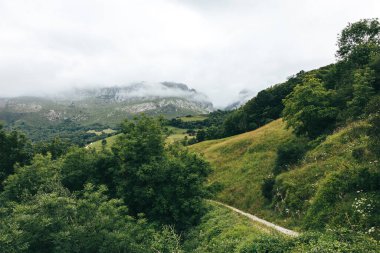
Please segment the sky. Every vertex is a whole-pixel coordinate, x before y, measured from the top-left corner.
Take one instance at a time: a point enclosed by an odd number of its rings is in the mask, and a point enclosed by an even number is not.
[[[208,96],[216,107],[223,107],[238,97],[239,91],[246,89],[256,92],[286,79],[302,70],[309,70],[335,62],[336,41],[338,33],[349,23],[364,18],[380,17],[380,0],[374,0],[243,0],[46,0],[0,0],[0,97],[58,92],[69,87],[89,87],[123,85],[139,81],[152,82],[170,81],[184,83]]]

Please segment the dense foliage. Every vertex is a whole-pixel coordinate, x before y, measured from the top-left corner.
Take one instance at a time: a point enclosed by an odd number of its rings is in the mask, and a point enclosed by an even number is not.
[[[83,125],[69,119],[66,119],[61,122],[55,123],[47,122],[43,122],[43,121],[32,124],[29,122],[18,120],[6,119],[7,124],[5,126],[6,130],[14,129],[25,133],[28,138],[34,143],[45,142],[49,142],[57,138],[63,141],[68,142],[80,146],[84,146],[90,143],[104,138],[110,135],[110,134],[103,133],[98,135],[89,131],[101,131],[105,129],[109,128],[109,126],[96,123],[88,125]],[[118,130],[115,126],[114,128]]]
[[[46,155],[38,154],[30,161],[24,163],[24,156],[18,156],[8,164],[13,170],[7,170],[6,178],[2,183],[3,188],[0,193],[0,247],[2,252],[181,252],[178,231],[184,231],[197,224],[205,211],[203,199],[207,194],[204,182],[210,171],[208,164],[196,156],[176,146],[165,146],[163,129],[160,121],[143,116],[132,121],[125,121],[122,125],[122,133],[111,151],[107,150],[97,151],[85,148],[71,147],[64,151],[56,146],[67,147],[53,142]],[[7,133],[2,131],[2,138],[6,141],[18,141],[20,136],[17,132]],[[7,150],[2,145],[1,154]],[[50,151],[57,151],[54,158]],[[35,151],[46,150],[40,148]]]
[[[200,216],[204,211],[202,207],[202,198],[206,196],[206,192],[202,186],[210,171],[207,163],[177,146],[172,146],[168,148],[164,148],[164,136],[161,125],[156,121],[146,118],[141,118],[136,121],[125,121],[122,127],[122,133],[113,148],[113,152],[116,156],[120,166],[115,179],[115,183],[118,196],[122,197],[130,206],[131,212],[135,214],[141,212],[146,213],[148,217],[166,224],[176,224],[176,227],[181,230],[196,223]]]
[[[0,189],[2,189],[2,183],[6,177],[14,172],[14,167],[16,163],[23,165],[28,163],[33,156],[32,151],[31,144],[24,135],[16,131],[8,132],[4,131],[3,127],[0,123],[0,185]]]

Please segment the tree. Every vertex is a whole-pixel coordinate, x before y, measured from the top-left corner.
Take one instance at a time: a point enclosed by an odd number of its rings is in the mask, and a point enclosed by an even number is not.
[[[379,159],[380,157],[380,95],[376,96],[374,96],[368,104],[365,110],[369,120],[370,126],[369,133],[368,133],[370,138],[369,143],[369,147],[373,154],[374,153]]]
[[[242,133],[248,130],[248,119],[247,114],[244,110],[244,108],[239,108],[239,109],[231,113],[225,120],[223,124],[223,126],[226,136],[230,136]]]
[[[158,120],[143,116],[133,121],[128,121],[124,122],[122,130],[123,133],[116,142],[112,149],[114,153],[120,162],[120,166],[114,175],[114,183],[116,187],[117,196],[124,199],[129,206],[132,214],[145,213],[148,218],[164,224],[170,224],[175,225],[177,230],[183,230],[194,224],[198,221],[204,210],[203,199],[207,193],[204,186],[205,181],[210,171],[209,165],[201,159],[176,146],[170,146],[165,148],[165,141],[163,137],[162,129]]]
[[[202,129],[201,129],[197,131],[196,138],[197,142],[201,142],[205,140],[206,136],[206,132]]]
[[[45,155],[49,152],[50,153],[51,153],[53,159],[56,159],[63,155],[67,153],[72,144],[70,141],[66,140],[62,140],[61,138],[57,137],[53,139],[53,140],[45,142],[41,142],[37,143],[34,147],[35,153],[39,153]]]
[[[367,67],[363,69],[359,69],[354,73],[353,94],[353,99],[348,102],[348,106],[349,112],[351,117],[355,118],[364,113],[363,110],[368,102],[375,93],[373,86],[374,80],[375,80],[374,71]]]
[[[23,166],[17,167],[14,173],[7,178],[4,182],[4,188],[2,193],[1,191],[1,198],[4,202],[7,201],[15,201],[19,202],[24,201],[41,191],[47,192],[58,191],[57,183],[60,182],[61,177],[60,175],[61,161],[51,161],[51,155],[49,154],[45,156],[38,154],[33,159],[30,165]]]
[[[338,37],[338,44],[337,42],[339,48],[336,54],[338,59],[342,60],[356,62],[354,63],[363,66],[368,63],[373,52],[379,52],[380,48],[380,22],[376,19],[363,19],[359,21],[354,23],[350,23],[341,33]]]
[[[1,124],[0,125],[0,191],[2,188],[2,183],[7,176],[11,175],[14,171],[14,167],[16,163],[21,164],[19,165],[24,165],[29,163],[33,155],[33,151],[30,143],[28,139],[22,134],[17,131],[13,131],[9,133],[5,132]]]
[[[105,186],[96,187],[87,183],[80,199],[66,191],[40,192],[19,203],[13,203],[11,207],[0,213],[0,247],[4,253],[13,252],[43,253],[48,252],[89,252],[131,252],[135,253],[152,252],[181,252],[178,244],[179,238],[173,231],[166,228],[161,231],[157,230],[143,218],[136,219],[128,215],[128,209],[121,199],[109,199]],[[63,186],[57,184],[58,188]]]
[[[115,145],[112,146],[112,150],[126,166],[137,167],[142,164],[159,159],[164,153],[165,136],[163,130],[160,120],[156,120],[143,115],[133,120],[125,120],[121,126],[121,133],[117,139]]]
[[[309,77],[301,84],[296,86],[295,88],[283,101],[285,107],[283,111],[283,115],[288,127],[292,127],[294,131],[298,136],[303,135],[314,138],[333,129],[337,113],[337,108],[333,106],[334,92],[330,90],[325,89],[321,81],[313,77]]]
[[[89,150],[81,148],[74,148],[67,153],[65,157],[61,168],[62,180],[63,185],[72,191],[76,191],[81,190],[86,183],[90,182],[95,183],[94,178],[96,177],[97,169],[96,167],[98,156],[94,150]]]

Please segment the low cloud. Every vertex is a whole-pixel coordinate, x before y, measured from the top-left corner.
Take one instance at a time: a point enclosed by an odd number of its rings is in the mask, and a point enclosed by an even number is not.
[[[11,0],[1,0],[0,5],[0,96],[51,93],[71,87],[87,87],[123,85],[143,81],[154,83],[170,80],[180,82],[207,94],[216,106],[228,105],[244,88],[257,91],[284,80],[302,69],[307,70],[331,63],[334,59],[336,36],[349,22],[354,22],[362,18],[373,18],[380,14],[380,2],[376,0],[350,1],[341,0],[301,1],[292,0],[288,1],[271,0],[267,1],[227,0],[220,1],[180,0],[139,0],[117,1],[85,0],[81,1],[67,0],[37,0],[33,1]]]

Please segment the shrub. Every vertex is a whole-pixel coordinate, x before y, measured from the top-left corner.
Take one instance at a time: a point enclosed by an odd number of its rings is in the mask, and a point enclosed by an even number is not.
[[[348,195],[357,192],[367,192],[378,191],[380,188],[380,173],[375,165],[370,167],[366,166],[362,167],[346,167],[343,169],[332,173],[325,178],[320,185],[314,198],[311,203],[304,220],[305,227],[311,229],[322,229],[328,224],[334,223],[336,225],[343,224],[347,224],[346,226],[356,227],[362,225],[360,219],[355,222],[353,208],[350,208],[351,212],[345,214],[344,210],[338,208],[340,203],[346,199],[352,202]],[[367,220],[365,230],[376,225],[376,220],[379,214],[371,214],[375,219],[370,222]]]
[[[303,138],[295,138],[279,146],[277,150],[277,156],[274,169],[273,170],[274,175],[277,175],[285,171],[288,171],[290,166],[300,161],[308,149],[307,139]]]
[[[269,200],[271,200],[273,196],[273,188],[275,183],[275,179],[273,177],[269,177],[265,179],[262,185],[262,193],[265,198]]]

